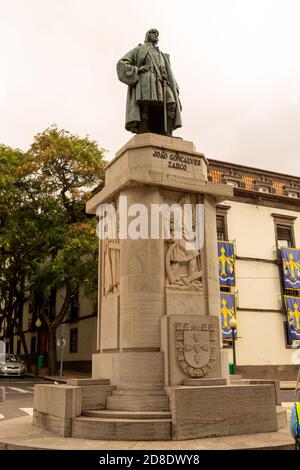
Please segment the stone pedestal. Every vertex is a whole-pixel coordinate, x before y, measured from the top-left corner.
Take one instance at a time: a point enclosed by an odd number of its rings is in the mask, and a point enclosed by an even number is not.
[[[99,288],[97,345],[98,353],[93,356],[93,380],[73,380],[66,386],[35,386],[34,423],[60,435],[94,439],[147,440],[192,439],[202,437],[275,431],[284,423],[285,414],[280,411],[276,416],[276,397],[274,384],[237,381],[229,385],[227,352],[220,349],[221,340],[219,310],[219,290],[216,225],[216,204],[232,196],[232,187],[207,181],[207,162],[203,154],[197,153],[192,143],[179,139],[150,134],[134,136],[106,167],[105,188],[87,203],[87,212],[95,215],[100,204],[109,203],[117,215],[125,212],[128,217],[120,219],[117,233],[99,243]],[[175,235],[175,220],[160,212],[165,207],[181,208],[190,203],[192,226],[199,206],[204,213],[202,228],[205,244],[191,251],[186,239],[179,240]],[[159,229],[167,218],[171,236],[165,240]],[[135,224],[135,233],[140,232],[141,237],[124,236],[130,224]],[[141,226],[141,212],[149,227]],[[159,211],[153,216],[154,206]]]
[[[0,402],[5,400],[5,389],[4,387],[0,387]]]
[[[232,188],[226,185],[217,185],[207,181],[207,161],[203,154],[197,153],[192,142],[153,134],[143,134],[134,136],[107,166],[105,176],[105,188],[87,203],[87,212],[95,214],[100,204],[113,203],[118,215],[121,210],[121,198],[126,196],[127,209],[131,210],[133,204],[142,203],[148,212],[148,239],[125,239],[121,237],[100,242],[101,261],[99,286],[98,341],[99,353],[93,356],[93,378],[106,377],[119,388],[149,388],[181,384],[184,379],[199,377],[221,378],[219,316],[219,288],[217,260],[216,217],[216,204],[232,195]],[[204,208],[204,246],[194,260],[184,262],[184,247],[176,242],[152,237],[153,219],[150,214],[153,205],[176,204],[181,207],[186,200],[194,206],[201,203]],[[176,335],[179,321],[183,326],[183,342],[187,337],[198,352],[189,354],[192,365],[188,363],[184,369],[176,348]],[[183,258],[176,264],[176,256]],[[120,227],[120,234],[124,232],[124,227]],[[133,219],[129,215],[128,224]],[[201,280],[197,274],[201,270]]]

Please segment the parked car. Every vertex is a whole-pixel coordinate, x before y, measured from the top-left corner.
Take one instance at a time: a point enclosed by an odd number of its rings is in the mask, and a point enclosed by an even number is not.
[[[26,368],[25,364],[18,355],[12,354],[1,354],[0,357],[0,376],[22,376],[26,373]]]

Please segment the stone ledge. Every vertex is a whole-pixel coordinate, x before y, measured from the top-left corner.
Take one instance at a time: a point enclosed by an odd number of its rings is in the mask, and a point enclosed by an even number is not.
[[[138,134],[131,138],[116,154],[115,158],[108,163],[106,168],[110,166],[119,157],[128,150],[131,149],[153,147],[160,147],[164,149],[176,151],[181,152],[188,152],[192,154],[198,155],[204,159],[207,164],[207,160],[202,153],[198,153],[193,142],[180,139],[173,137],[163,136],[158,134],[152,133],[145,133],[143,134]]]
[[[38,412],[53,416],[54,417],[65,419],[75,417],[81,415],[82,401],[82,387],[78,387],[69,385],[35,384],[33,409]]]
[[[127,411],[105,410],[95,410],[97,411],[91,410],[93,411],[87,411],[83,412],[83,416],[89,417],[100,418],[106,418],[113,419],[111,418],[136,419],[171,419],[172,416],[170,411]]]
[[[171,391],[171,397],[173,440],[196,439],[210,437],[217,437],[253,433],[274,432],[278,430],[278,426],[276,410],[275,390],[273,385],[230,385],[232,386],[201,387],[174,387]]]
[[[71,437],[72,423],[71,418],[64,419],[51,415],[33,410],[33,416],[32,425],[39,427],[56,435],[63,437]]]
[[[171,438],[171,419],[137,419],[115,418],[102,418],[80,417],[72,419],[72,437],[93,439],[100,440],[104,439],[118,441],[118,440],[129,441],[136,441],[141,439],[145,441],[170,440]]]
[[[115,449],[124,450],[133,448],[137,450],[190,450],[192,449],[200,451],[205,450],[294,450],[294,441],[287,428],[278,432],[255,434],[249,434],[237,436],[228,436],[220,438],[210,438],[180,441],[142,441],[133,443],[124,441],[102,441],[74,438],[63,438],[32,425],[32,419],[29,415],[24,417],[0,422],[0,450],[7,450],[101,450],[105,451]]]
[[[83,386],[102,385],[110,385],[110,380],[108,379],[86,379],[78,378],[74,378],[72,379],[67,379],[66,384],[67,382],[67,385],[79,386]]]
[[[280,406],[277,406],[276,409],[278,426],[278,430],[286,428],[288,425],[287,410],[284,408]]]
[[[113,390],[112,395],[115,396],[162,396],[166,396],[166,393],[164,389],[150,389],[152,388],[146,389],[123,389],[119,388],[115,390]]]
[[[278,380],[264,379],[237,379],[235,380],[231,379],[231,384],[234,385],[261,385],[272,384],[274,387],[275,392],[276,402],[277,405],[281,405],[280,392],[280,383]]]
[[[225,385],[227,384],[226,379],[220,378],[216,379],[212,378],[211,379],[207,379],[203,378],[205,379],[184,379],[183,382],[183,386],[218,386]]]

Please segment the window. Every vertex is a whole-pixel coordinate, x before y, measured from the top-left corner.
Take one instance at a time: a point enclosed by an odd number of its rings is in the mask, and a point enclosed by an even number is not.
[[[217,239],[220,240],[226,240],[226,232],[225,221],[225,217],[221,215],[217,215],[216,219],[217,229]]]
[[[77,353],[78,349],[78,328],[74,328],[70,329],[70,334],[69,351],[71,353]]]
[[[239,188],[239,182],[234,180],[227,179],[226,181],[226,185],[227,184],[234,187],[235,188]]]
[[[292,226],[278,225],[276,226],[277,236],[277,242],[278,248],[285,247],[293,247],[293,239]]]
[[[242,175],[232,169],[228,170],[226,170],[222,172],[221,179],[221,183],[229,185],[235,188],[238,188],[245,189],[245,183],[242,178]]]
[[[70,308],[70,320],[71,322],[75,322],[78,320],[79,312],[79,290],[77,290],[75,294],[71,297]]]
[[[259,186],[258,189],[259,192],[264,193],[270,193],[270,188],[266,186]]]
[[[222,205],[218,205],[216,208],[216,213],[217,211],[216,218],[217,238],[219,240],[227,241],[228,239],[227,217],[227,213],[230,208],[230,206]]]
[[[20,338],[17,342],[17,355],[20,355],[21,353],[21,342]]]
[[[273,213],[270,215],[274,218],[275,235],[276,245],[278,252],[278,258],[280,258],[280,248],[284,247],[288,247],[292,248],[295,247],[294,226],[294,221],[298,218],[283,214],[277,214]]]

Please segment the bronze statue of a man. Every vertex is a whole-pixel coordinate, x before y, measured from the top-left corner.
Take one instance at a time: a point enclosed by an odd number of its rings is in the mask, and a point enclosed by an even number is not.
[[[155,29],[151,29],[146,34],[144,44],[139,45],[130,51],[117,62],[117,72],[119,80],[128,86],[126,113],[126,121],[125,128],[134,133],[140,133],[151,132],[164,135],[172,136],[172,131],[182,126],[181,117],[181,104],[179,98],[179,89],[171,69],[169,55],[160,51],[157,45],[159,38],[159,32]]]

